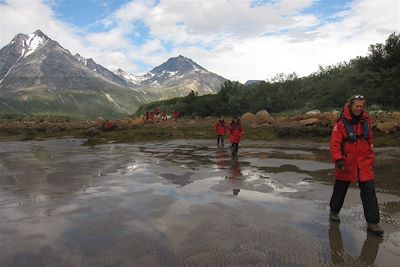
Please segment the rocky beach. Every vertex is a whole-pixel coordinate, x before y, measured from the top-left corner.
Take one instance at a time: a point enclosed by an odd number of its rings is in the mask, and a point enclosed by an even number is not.
[[[187,117],[165,120],[158,119],[147,121],[142,117],[131,117],[110,121],[114,127],[110,131],[103,129],[107,120],[100,117],[92,121],[77,121],[61,119],[52,119],[29,117],[24,117],[0,120],[0,139],[5,140],[42,140],[48,138],[61,138],[66,137],[87,138],[90,144],[113,142],[126,142],[167,140],[184,138],[191,139],[214,139],[214,124],[218,118],[210,117]],[[337,111],[321,113],[317,110],[298,115],[270,115],[265,109],[254,114],[245,112],[240,118],[246,132],[243,139],[254,140],[266,140],[271,141],[282,140],[301,139],[306,142],[313,141],[328,142],[333,123],[341,116]],[[382,110],[370,112],[375,136],[375,145],[380,146],[400,146],[400,112],[386,112]],[[227,117],[225,122],[230,123],[231,117]]]

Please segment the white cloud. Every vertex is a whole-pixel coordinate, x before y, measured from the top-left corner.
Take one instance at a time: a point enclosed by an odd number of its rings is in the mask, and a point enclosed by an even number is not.
[[[107,51],[124,50],[128,49],[132,46],[129,41],[125,35],[128,31],[127,31],[122,28],[115,28],[107,32],[95,33],[85,35],[85,40],[89,42],[92,46],[94,50],[101,52],[103,51]]]
[[[114,52],[107,53],[102,57],[102,61],[107,62],[107,68],[112,71],[113,71],[124,66],[125,71],[127,69],[135,71],[139,71],[136,65],[128,61],[125,53],[116,51]],[[98,61],[96,60],[96,62],[100,62]]]
[[[148,41],[139,48],[140,55],[141,54],[160,53],[160,52],[164,53],[166,52],[165,49],[159,40],[153,39],[155,40],[150,40]]]
[[[287,73],[295,72],[301,75],[307,75],[318,70],[319,65],[324,66],[346,61],[360,55],[366,55],[369,45],[378,42],[383,43],[390,33],[395,31],[399,33],[400,29],[399,24],[400,13],[398,1],[367,1],[354,1],[345,12],[340,12],[337,16],[337,20],[327,24],[319,21],[314,16],[300,15],[301,19],[295,19],[298,25],[293,24],[285,34],[277,34],[263,37],[254,35],[249,38],[239,38],[239,36],[232,36],[223,40],[208,53],[203,53],[184,48],[177,49],[174,51],[186,51],[186,56],[190,57],[207,68],[227,78],[244,82],[249,79],[264,79],[269,78],[280,72]],[[281,27],[287,27],[283,22]]]
[[[151,7],[155,4],[154,1],[133,1],[128,3],[123,6],[113,14],[114,18],[120,21],[127,21],[138,20],[142,19],[146,17],[146,14],[148,14]]]
[[[285,1],[274,3],[268,3],[264,5],[253,7],[250,0],[228,1],[213,1],[209,0],[199,1],[184,1],[164,0],[152,10],[146,18],[146,22],[149,26],[153,35],[164,40],[170,41],[176,44],[202,42],[203,39],[208,40],[210,35],[214,37],[230,35],[240,36],[242,38],[251,38],[254,36],[295,27],[297,24],[303,26],[316,21],[311,15],[302,16],[301,13],[294,17],[289,16],[311,5],[313,1]]]

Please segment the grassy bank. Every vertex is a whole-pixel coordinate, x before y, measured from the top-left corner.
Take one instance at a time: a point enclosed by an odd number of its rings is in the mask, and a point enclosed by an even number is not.
[[[177,121],[167,121],[137,126],[132,128],[120,129],[108,132],[100,131],[89,131],[93,126],[88,126],[82,125],[78,128],[65,128],[61,127],[51,128],[42,127],[35,129],[31,128],[23,129],[16,129],[10,128],[4,129],[0,129],[0,141],[17,140],[42,140],[50,138],[64,138],[69,137],[87,139],[87,144],[90,145],[102,144],[111,142],[126,143],[152,141],[164,141],[176,139],[216,139],[213,128],[215,118],[206,118],[192,120],[184,119]],[[295,126],[287,127],[279,126],[245,127],[245,132],[243,140],[288,141],[309,142],[307,141],[325,143],[329,142],[329,138],[331,133],[331,126]],[[375,130],[375,146],[400,146],[400,133],[385,134]]]

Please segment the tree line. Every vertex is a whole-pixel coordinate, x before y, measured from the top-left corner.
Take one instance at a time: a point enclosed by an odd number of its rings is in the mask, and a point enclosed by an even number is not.
[[[347,62],[343,62],[325,67],[320,66],[316,72],[306,77],[298,77],[297,73],[287,74],[279,74],[267,81],[262,81],[249,85],[244,85],[236,81],[225,81],[218,94],[198,96],[192,91],[188,96],[155,102],[141,106],[135,114],[142,114],[156,107],[168,111],[179,110],[183,115],[198,116],[240,115],[246,112],[256,112],[265,108],[269,113],[302,112],[317,109],[328,111],[334,109],[341,110],[342,106],[351,95],[358,94],[364,95],[367,99],[369,106],[373,105],[387,110],[400,109],[400,34],[392,33],[385,42],[370,45],[368,55],[364,57],[360,56]]]

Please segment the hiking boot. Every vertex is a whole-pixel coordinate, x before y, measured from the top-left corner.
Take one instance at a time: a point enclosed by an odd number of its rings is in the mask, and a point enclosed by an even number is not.
[[[339,219],[338,213],[335,213],[331,211],[329,217],[330,221],[335,222],[340,222],[340,217]]]
[[[379,236],[383,236],[384,232],[383,228],[381,227],[379,223],[375,224],[371,223],[368,223],[367,231],[373,233],[375,235]]]

